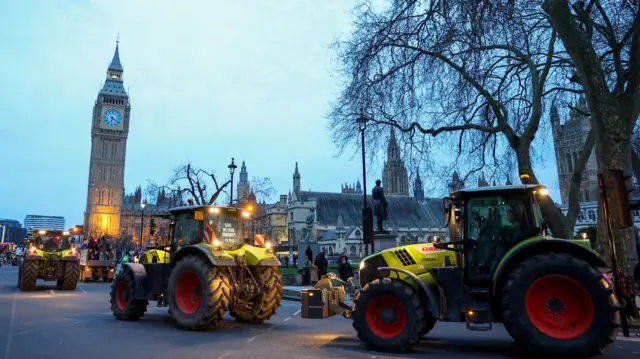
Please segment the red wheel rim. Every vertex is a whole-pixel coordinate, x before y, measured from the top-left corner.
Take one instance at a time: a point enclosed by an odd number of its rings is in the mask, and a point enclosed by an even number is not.
[[[124,310],[126,308],[128,300],[127,299],[128,293],[128,289],[126,283],[123,281],[118,281],[117,285],[116,286],[116,302],[117,306],[120,310]]]
[[[389,295],[377,297],[370,300],[366,309],[365,315],[368,326],[376,336],[387,339],[396,337],[403,331],[406,325],[406,313],[400,301],[394,297]]]
[[[528,289],[525,298],[525,309],[529,319],[536,329],[546,336],[559,340],[570,340],[581,336],[590,328],[594,318],[594,305],[590,295],[584,287],[574,279],[561,275],[547,275],[536,280]]]
[[[193,272],[189,271],[183,273],[177,281],[176,290],[176,302],[180,311],[186,315],[191,315],[197,312],[202,302],[202,284],[197,274]]]

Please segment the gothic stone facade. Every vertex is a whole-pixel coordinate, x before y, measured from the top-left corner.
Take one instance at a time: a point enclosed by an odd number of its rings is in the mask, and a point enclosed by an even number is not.
[[[124,189],[124,178],[126,149],[131,109],[129,97],[123,85],[123,69],[120,61],[118,45],[116,45],[115,53],[107,71],[107,77],[94,105],[91,132],[91,146],[89,174],[85,215],[85,235],[91,235],[98,236],[103,235],[118,236],[120,232],[120,215]]]
[[[578,102],[576,108],[581,111],[570,110],[570,118],[561,123],[558,110],[555,106],[552,107],[550,116],[557,164],[558,177],[562,204],[568,204],[569,185],[574,169],[576,163],[585,144],[587,135],[591,128],[590,119],[582,113],[588,113],[585,98],[581,97]],[[597,164],[594,148],[583,171],[582,181],[580,187],[580,202],[589,202],[598,200],[599,193],[597,175]]]

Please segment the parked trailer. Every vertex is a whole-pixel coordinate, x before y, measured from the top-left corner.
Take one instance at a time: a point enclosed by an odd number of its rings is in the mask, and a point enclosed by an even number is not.
[[[96,260],[88,259],[89,255],[89,249],[82,249],[80,256],[80,276],[79,280],[85,282],[89,281],[90,279],[96,281],[101,279],[105,282],[112,282],[115,275],[116,261],[114,260]]]

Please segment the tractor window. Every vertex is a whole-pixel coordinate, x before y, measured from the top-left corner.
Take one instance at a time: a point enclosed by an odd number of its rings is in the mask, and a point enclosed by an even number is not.
[[[201,241],[199,234],[199,225],[201,221],[194,220],[192,213],[185,213],[177,215],[175,226],[175,231],[174,238],[178,246],[188,245],[195,244]]]
[[[534,220],[535,216],[531,211],[530,200],[525,196],[514,196],[507,198],[498,196],[472,199],[468,202],[467,238],[468,242],[467,264],[471,276],[481,277],[488,276],[504,254],[519,241],[523,240],[522,235],[535,225]]]
[[[234,249],[240,247],[243,243],[240,231],[238,215],[240,214],[236,209],[220,208],[216,213],[208,213],[205,217],[205,228],[204,232],[205,238],[209,243],[216,239],[221,241],[223,248],[228,249]]]

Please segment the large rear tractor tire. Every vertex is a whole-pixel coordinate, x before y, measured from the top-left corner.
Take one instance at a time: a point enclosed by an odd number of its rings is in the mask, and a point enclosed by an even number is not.
[[[25,259],[22,263],[21,266],[19,287],[21,291],[31,291],[36,289],[36,285],[39,267],[38,262],[34,261],[30,261]]]
[[[255,266],[249,269],[257,283],[263,290],[261,293],[247,303],[244,304],[245,308],[244,310],[234,307],[230,308],[230,315],[235,318],[238,322],[254,324],[259,324],[271,318],[276,312],[280,305],[283,295],[281,276],[276,267]],[[239,300],[234,294],[235,300]]]
[[[425,309],[416,291],[408,284],[400,280],[388,278],[374,280],[366,285],[358,294],[354,302],[353,325],[360,340],[371,349],[383,352],[402,352],[410,350],[414,344],[418,342],[425,333]]]
[[[110,300],[112,313],[118,320],[129,321],[134,321],[138,320],[143,316],[147,309],[148,303],[148,299],[135,299],[135,281],[133,272],[126,266],[116,277],[111,287]]]
[[[583,359],[602,354],[605,348],[615,340],[620,319],[620,307],[612,289],[600,273],[585,261],[566,253],[548,253],[534,256],[521,262],[510,274],[506,283],[502,290],[502,315],[505,326],[515,341],[524,348],[541,356]]]
[[[79,279],[79,262],[75,261],[69,261],[64,264],[64,276],[58,282],[58,287],[62,290],[75,290],[77,286],[77,283]]]
[[[212,264],[200,258],[193,256],[188,256],[177,263],[170,276],[168,285],[169,303],[170,312],[179,327],[188,330],[203,330],[214,326],[221,320],[228,309],[231,299],[231,288],[228,277]]]

